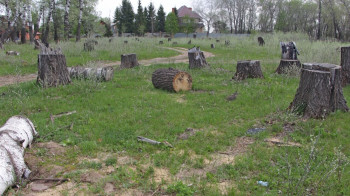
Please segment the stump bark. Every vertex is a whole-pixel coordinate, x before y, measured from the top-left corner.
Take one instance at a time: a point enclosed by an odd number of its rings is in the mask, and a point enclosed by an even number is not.
[[[350,47],[342,47],[341,50],[341,58],[342,76],[342,85],[345,86],[348,84],[350,84]]]
[[[264,78],[261,68],[260,63],[260,61],[254,60],[245,60],[243,61],[238,61],[237,64],[236,72],[233,78],[234,79],[239,81],[248,78]]]
[[[341,83],[341,67],[337,65],[321,63],[303,63],[301,71],[301,77],[298,90],[293,101],[288,108],[293,112],[302,115],[307,118],[323,118],[328,115],[328,114],[337,110],[348,111],[349,109],[344,98]]]
[[[132,68],[138,66],[139,66],[139,65],[136,54],[134,53],[130,54],[125,54],[121,55],[121,63],[120,68]]]
[[[173,92],[186,91],[191,90],[192,88],[192,79],[191,75],[185,72],[171,68],[167,68],[169,69],[159,69],[155,71],[152,75],[152,82],[155,88],[161,89]]]
[[[282,59],[281,59],[280,63],[277,69],[276,68],[276,73],[281,74],[289,74],[295,71],[297,71],[301,69],[301,64],[299,60]]]
[[[199,68],[209,67],[209,65],[206,61],[206,59],[203,52],[202,51],[201,52],[199,47],[195,47],[193,48],[188,50],[189,66],[190,69],[194,69]]]
[[[70,76],[70,78],[83,79],[92,79],[100,81],[108,81],[112,79],[113,79],[114,71],[113,67],[110,66],[101,68],[94,68],[82,67],[76,66],[78,67],[68,67],[68,71]]]
[[[37,83],[38,83],[45,88],[48,87],[55,87],[59,85],[65,85],[70,83],[71,81],[66,64],[66,60],[65,55],[64,56],[60,50],[61,49],[55,50],[50,49],[52,48],[46,48],[45,46],[41,45],[41,52],[38,56],[38,72]]]
[[[282,51],[281,58],[281,59],[285,59],[298,60],[297,55],[300,55],[297,49],[295,42],[280,42],[280,46]]]

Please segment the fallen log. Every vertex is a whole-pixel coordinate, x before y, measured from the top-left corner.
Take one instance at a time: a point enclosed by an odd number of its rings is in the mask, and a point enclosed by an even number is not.
[[[19,52],[15,51],[8,51],[7,50],[6,55],[13,56],[18,56],[21,54]]]
[[[260,65],[260,61],[254,60],[247,60],[243,61],[238,61],[236,70],[237,70],[233,78],[235,80],[243,80],[247,78],[264,78]]]
[[[206,61],[206,59],[203,52],[201,51],[199,47],[194,47],[188,50],[189,66],[190,69],[200,68],[209,67],[209,65]]]
[[[169,69],[159,69],[155,71],[152,75],[152,82],[155,88],[163,89],[166,90],[174,92],[185,91],[191,90],[192,88],[192,79],[191,75],[185,72],[177,70],[172,68],[167,68]]]
[[[307,118],[323,118],[328,115],[328,114],[337,110],[348,111],[349,109],[346,103],[343,93],[341,83],[341,67],[337,65],[321,63],[305,63],[302,65],[301,76],[299,86],[294,99],[290,105],[288,109],[297,114],[302,115]]]
[[[82,67],[76,66],[78,67],[68,67],[68,71],[70,76],[70,78],[83,79],[92,79],[100,81],[108,81],[112,79],[113,79],[114,73],[114,68],[111,66],[100,68],[94,68]]]
[[[139,65],[136,54],[132,53],[133,54],[125,54],[121,55],[121,63],[120,68],[132,68],[138,66],[139,66]]]
[[[0,192],[0,196],[4,193],[8,187],[21,182],[22,179],[28,179],[30,175],[31,171],[26,165],[24,158],[24,148],[30,146],[34,138],[34,137],[38,135],[32,122],[28,118],[20,116],[13,116],[7,120],[5,124],[0,128]]]

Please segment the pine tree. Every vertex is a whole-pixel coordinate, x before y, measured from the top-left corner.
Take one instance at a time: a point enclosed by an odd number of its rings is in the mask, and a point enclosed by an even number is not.
[[[141,35],[145,32],[143,32],[145,27],[145,22],[143,10],[141,3],[141,0],[139,0],[138,5],[137,13],[135,17],[135,29],[139,35]]]
[[[145,6],[144,11],[145,27],[145,31],[147,32],[151,32],[151,20],[147,6],[146,8]]]
[[[162,5],[160,5],[160,6],[157,13],[156,21],[157,31],[164,32],[165,32],[165,14],[164,9]]]
[[[155,10],[153,5],[152,2],[151,2],[148,7],[148,17],[147,22],[149,22],[149,24],[147,24],[150,29],[150,32],[153,33],[154,33],[155,27]]]
[[[121,11],[119,7],[117,7],[115,11],[114,18],[113,22],[116,24],[119,36],[120,34],[121,36],[122,31],[121,33],[122,26],[121,15]]]
[[[121,27],[122,31],[123,31],[125,27],[125,33],[133,33],[134,31],[134,14],[132,6],[129,0],[124,0],[122,1],[121,12],[121,23],[122,23]]]

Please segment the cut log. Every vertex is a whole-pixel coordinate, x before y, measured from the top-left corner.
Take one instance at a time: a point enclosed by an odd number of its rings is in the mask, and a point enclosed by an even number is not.
[[[1,196],[4,193],[8,187],[21,182],[21,180],[29,178],[31,171],[26,165],[24,158],[24,148],[30,146],[35,136],[38,135],[32,122],[28,118],[20,116],[14,116],[9,119],[6,122],[0,129],[0,194]]]
[[[108,81],[112,79],[113,79],[114,71],[113,67],[112,66],[100,68],[94,68],[82,67],[76,66],[78,67],[68,67],[68,71],[70,76],[70,78],[83,79],[92,79],[100,81]]]
[[[206,59],[203,52],[202,51],[201,52],[199,47],[195,47],[193,48],[188,50],[189,66],[190,69],[200,68],[209,67],[209,65],[206,61]]]
[[[298,90],[292,103],[290,104],[289,109],[293,112],[302,115],[307,118],[323,118],[331,112],[333,112],[337,110],[348,111],[349,109],[344,98],[341,83],[341,67],[337,65],[321,63],[303,63],[301,71],[301,77]]]
[[[264,78],[261,68],[260,63],[260,61],[254,60],[246,60],[242,61],[238,61],[237,64],[236,72],[233,78],[235,80],[239,80],[237,81],[244,80],[247,78]]]
[[[301,64],[299,60],[293,60],[285,59],[281,59],[280,63],[277,69],[276,68],[276,73],[281,74],[291,74],[295,72],[297,72],[299,73],[301,68]]]
[[[350,47],[342,47],[341,50],[341,58],[342,76],[342,85],[344,86],[348,84],[350,84]]]
[[[37,83],[44,87],[44,88],[49,87],[55,87],[59,85],[65,85],[70,83],[71,81],[66,64],[66,60],[60,49],[56,50],[52,50],[51,48],[47,48],[41,44],[40,46],[41,48],[41,52],[38,56],[38,72]]]
[[[121,63],[120,68],[132,68],[138,66],[139,66],[139,65],[136,54],[132,53],[133,54],[125,54],[121,55]]]
[[[171,68],[167,68],[169,69],[159,69],[155,71],[152,75],[152,82],[155,88],[167,90],[172,92],[187,91],[192,89],[192,79],[191,75],[183,71],[178,70]]]

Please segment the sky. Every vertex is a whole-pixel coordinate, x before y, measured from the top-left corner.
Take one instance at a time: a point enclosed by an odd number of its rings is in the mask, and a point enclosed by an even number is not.
[[[148,6],[151,1],[157,11],[160,5],[164,6],[164,11],[167,13],[171,12],[172,8],[175,7],[179,8],[180,7],[184,5],[188,6],[186,7],[191,7],[192,5],[192,0],[141,0],[141,3],[142,7]],[[122,0],[99,0],[96,8],[100,16],[113,18],[116,7],[120,7],[121,5]],[[138,0],[129,0],[131,3],[133,7],[135,13],[136,13],[138,5]]]

